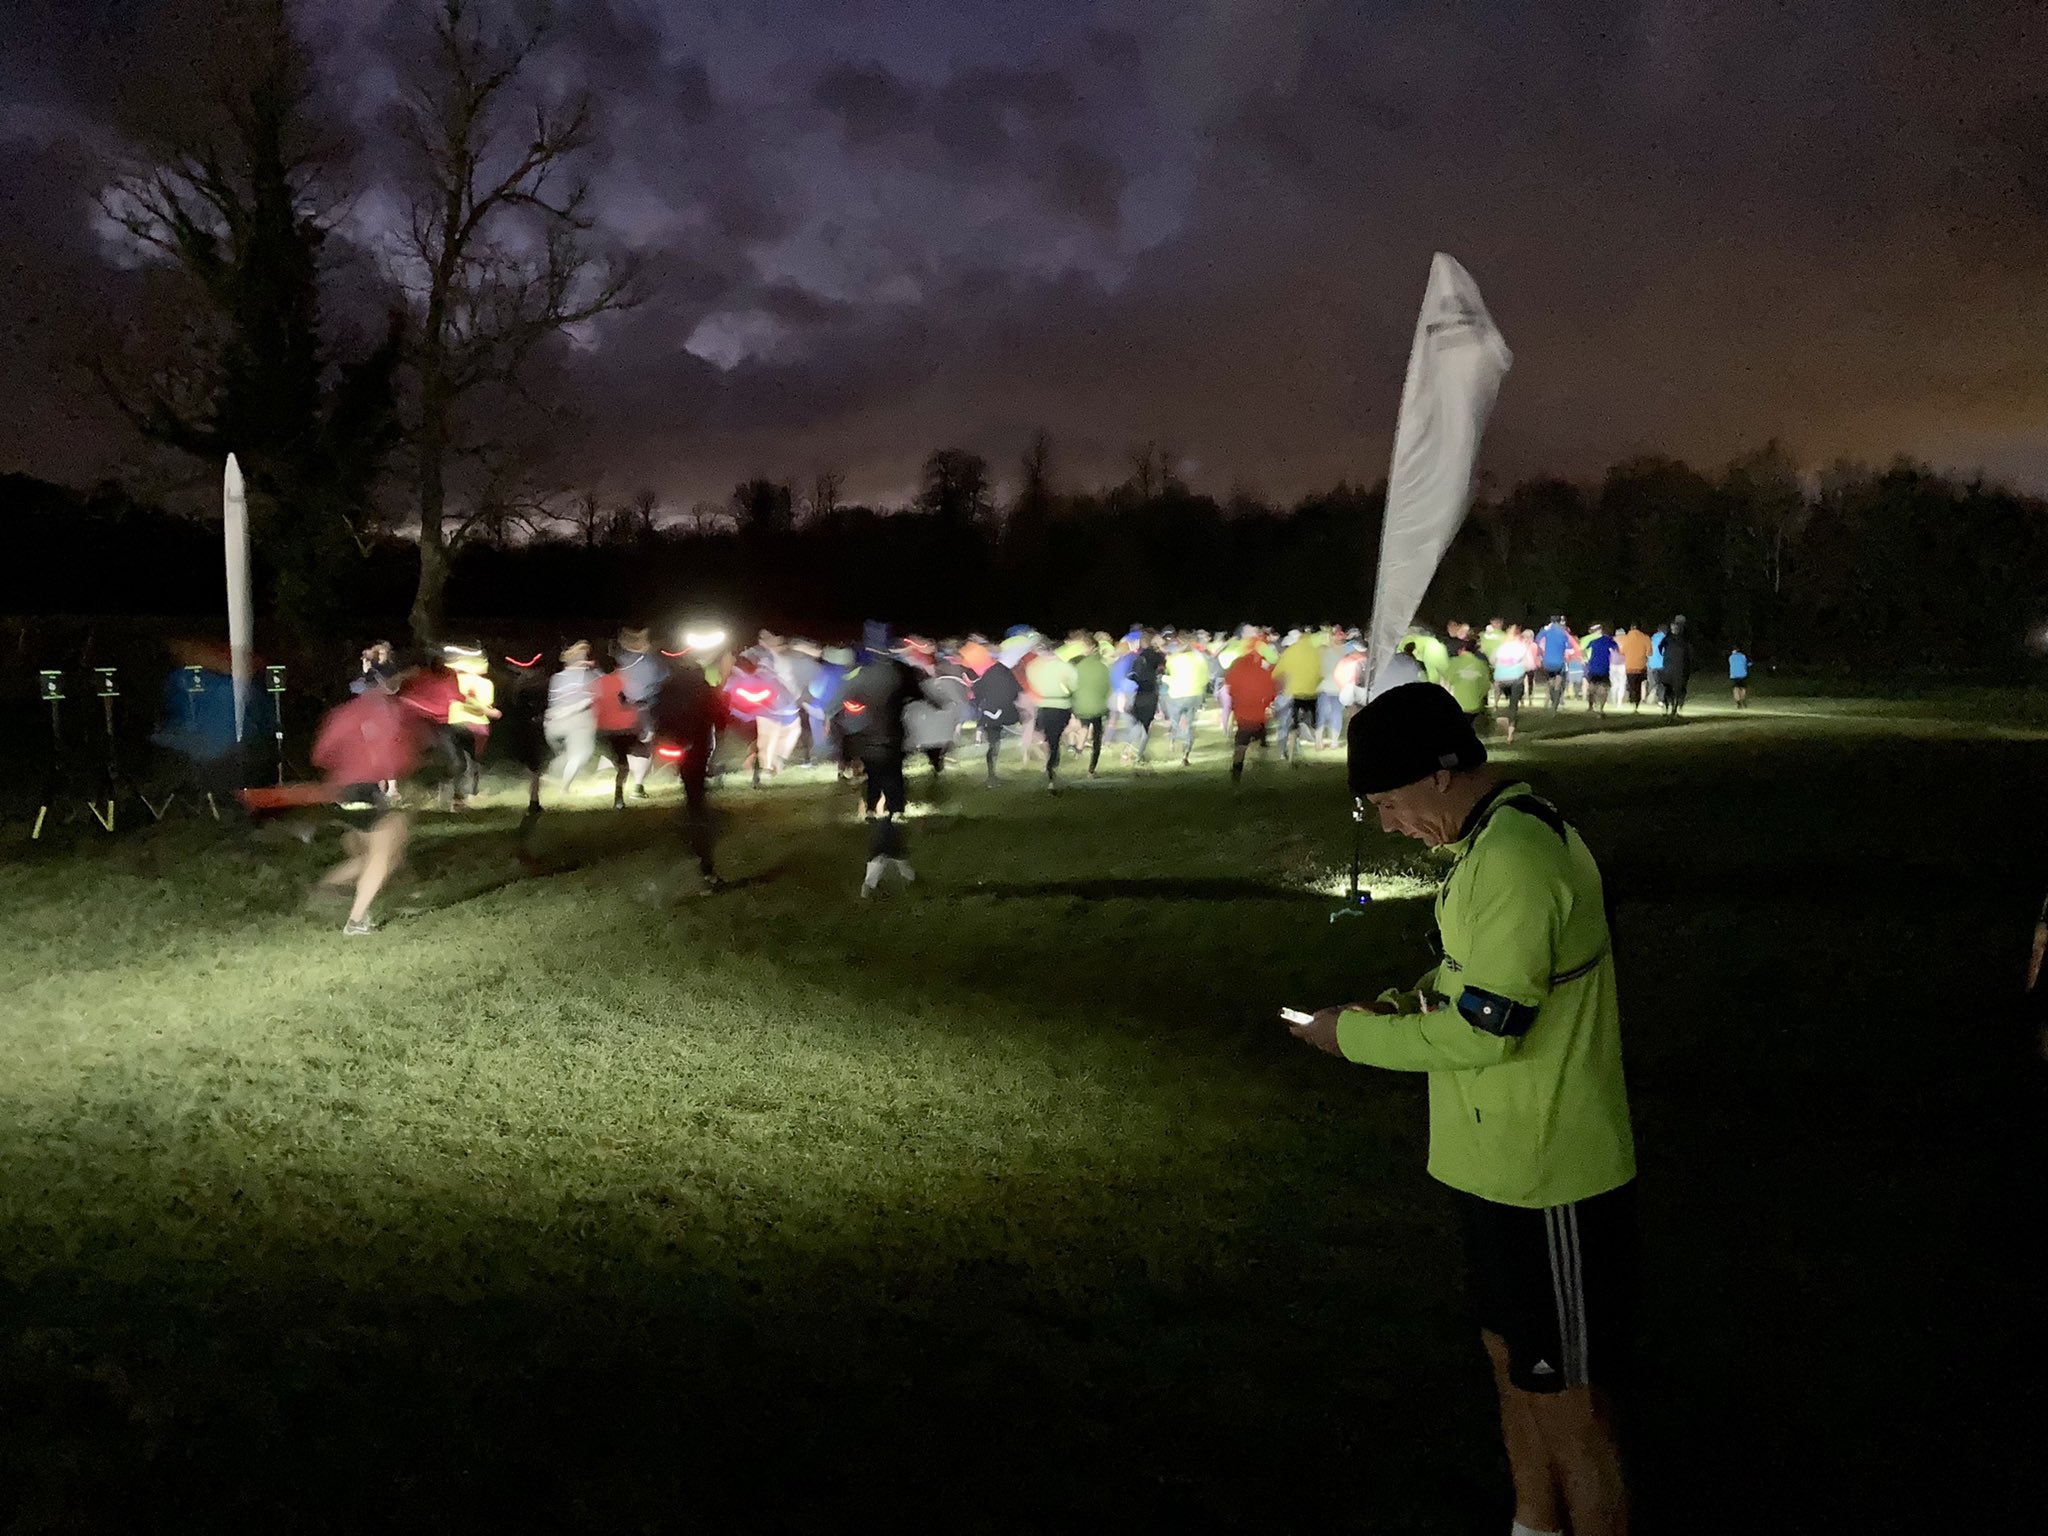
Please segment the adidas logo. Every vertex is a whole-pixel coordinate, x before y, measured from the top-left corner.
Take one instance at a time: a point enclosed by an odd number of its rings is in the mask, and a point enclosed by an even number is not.
[[[1555,1375],[1554,1370],[1547,1361],[1539,1360],[1532,1368],[1532,1375],[1542,1376]]]

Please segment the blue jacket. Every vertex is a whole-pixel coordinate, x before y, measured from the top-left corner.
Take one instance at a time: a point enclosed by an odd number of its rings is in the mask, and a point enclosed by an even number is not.
[[[204,669],[197,674],[197,692],[186,669],[178,666],[166,676],[163,693],[163,725],[153,738],[158,744],[197,761],[216,761],[236,748],[233,682],[227,674]],[[270,699],[266,693],[252,686],[244,712],[244,741],[271,733]]]

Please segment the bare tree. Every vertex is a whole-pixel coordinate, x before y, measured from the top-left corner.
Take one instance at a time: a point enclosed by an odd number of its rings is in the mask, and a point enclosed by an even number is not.
[[[980,455],[958,449],[937,449],[928,456],[924,466],[924,483],[916,503],[919,511],[951,523],[962,525],[984,520],[989,516],[991,505],[986,461]]]
[[[809,517],[814,521],[826,521],[833,517],[840,508],[844,477],[838,470],[820,470],[814,478],[809,505]]]
[[[612,509],[608,529],[610,541],[621,545],[643,543],[651,540],[655,534],[655,514],[659,506],[659,495],[650,488],[642,488]]]
[[[410,621],[417,641],[430,641],[438,631],[452,553],[489,515],[485,497],[470,497],[466,512],[450,513],[450,466],[466,456],[509,457],[463,406],[494,391],[516,391],[534,351],[552,337],[629,303],[631,273],[618,262],[601,260],[594,249],[587,186],[569,175],[572,164],[594,141],[587,95],[559,103],[521,99],[551,21],[551,8],[543,3],[520,28],[494,28],[484,0],[437,0],[421,78],[408,91],[398,119],[413,191],[399,255],[403,277],[417,311],[411,350],[414,393],[410,435],[418,500],[420,570]]]
[[[1130,452],[1128,459],[1130,474],[1126,483],[1133,494],[1140,502],[1150,503],[1161,491],[1165,477],[1161,465],[1161,458],[1154,443],[1149,441]]]
[[[1053,447],[1049,433],[1042,427],[1034,432],[1020,463],[1020,485],[1014,508],[1035,515],[1041,515],[1049,509],[1056,493],[1052,484]]]
[[[702,535],[734,532],[739,526],[738,518],[729,504],[711,500],[698,500],[692,504],[687,515],[687,522],[691,532]]]
[[[596,491],[585,490],[577,493],[567,501],[562,518],[575,533],[582,546],[587,549],[595,548],[603,536],[609,513]]]
[[[757,537],[777,535],[788,532],[794,525],[792,489],[789,484],[759,477],[737,484],[729,499],[735,526],[743,533]]]

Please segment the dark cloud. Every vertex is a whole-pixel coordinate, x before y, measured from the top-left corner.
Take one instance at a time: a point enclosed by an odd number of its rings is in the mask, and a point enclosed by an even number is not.
[[[1127,180],[1122,167],[1111,157],[1080,143],[1060,143],[1051,150],[1042,178],[1050,206],[1104,230],[1113,230],[1119,221],[1121,196]]]
[[[596,0],[564,8],[545,83],[597,95],[603,138],[591,165],[602,236],[648,257],[648,301],[557,360],[581,423],[563,451],[582,474],[694,500],[749,474],[844,468],[856,494],[900,490],[929,446],[958,442],[1008,466],[1033,426],[1052,430],[1068,475],[1118,472],[1132,443],[1173,444],[1218,491],[1241,479],[1281,494],[1382,472],[1415,307],[1432,249],[1454,251],[1477,275],[1517,355],[1487,446],[1496,473],[1591,472],[1624,453],[1661,450],[1712,462],[1776,434],[1813,460],[1906,452],[2048,480],[2048,317],[2037,294],[2048,256],[2048,104],[2036,76],[2048,47],[2038,6],[1592,0],[1563,10],[1458,1],[1359,7],[1344,0],[991,0],[984,6],[761,0],[704,8]],[[94,155],[162,107],[139,87],[151,58],[196,70],[213,34],[199,0],[17,0],[24,19],[0,46],[0,152],[66,192],[0,203],[9,282],[0,323],[39,368],[136,283],[106,262],[88,219]],[[390,21],[409,7],[327,0],[306,12],[338,90],[367,123],[399,62]],[[0,466],[114,462],[118,437],[51,425],[71,386],[54,376],[0,384]],[[376,133],[364,131],[370,209],[389,186]]]
[[[843,63],[828,68],[818,78],[812,90],[812,101],[839,118],[849,139],[856,144],[869,144],[909,130],[919,117],[919,94],[881,66]]]

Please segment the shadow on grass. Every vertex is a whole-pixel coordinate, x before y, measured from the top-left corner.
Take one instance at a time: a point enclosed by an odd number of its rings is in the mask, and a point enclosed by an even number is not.
[[[1329,906],[1331,897],[1315,892],[1247,878],[1221,877],[1187,878],[1103,878],[1030,882],[978,882],[960,894],[1008,899],[1049,898],[1199,902],[1267,901],[1319,906]]]
[[[853,1210],[833,1240],[793,1241],[762,1211],[752,1227],[657,1220],[650,1190],[547,1212],[441,1195],[402,1230],[370,1218],[349,1237],[311,1239],[253,1212],[186,1226],[137,1202],[73,1233],[78,1257],[46,1263],[25,1285],[0,1284],[0,1313],[34,1324],[0,1331],[0,1456],[18,1529],[395,1528],[708,1529],[715,1515],[773,1530],[844,1530],[868,1514],[920,1529],[1041,1530],[1100,1524],[1321,1525],[1340,1488],[1302,1475],[1295,1417],[1305,1400],[1343,1402],[1329,1417],[1376,1426],[1354,1455],[1404,1530],[1469,1530],[1491,1503],[1483,1395],[1468,1390],[1458,1307],[1433,1281],[1451,1246],[1444,1212],[1404,1192],[1377,1213],[1398,1244],[1322,1254],[1315,1214],[1279,1173],[1233,1201],[1236,1229],[1224,1242],[1168,1187],[1113,1192],[1080,1166],[1067,1179],[1016,1177],[869,1216]],[[1381,1298],[1379,1321],[1348,1324],[1342,1352],[1301,1316],[1338,1317],[1358,1288]],[[1334,1179],[1313,1151],[1290,1168],[1320,1184]],[[1439,1408],[1414,1411],[1418,1380]]]

